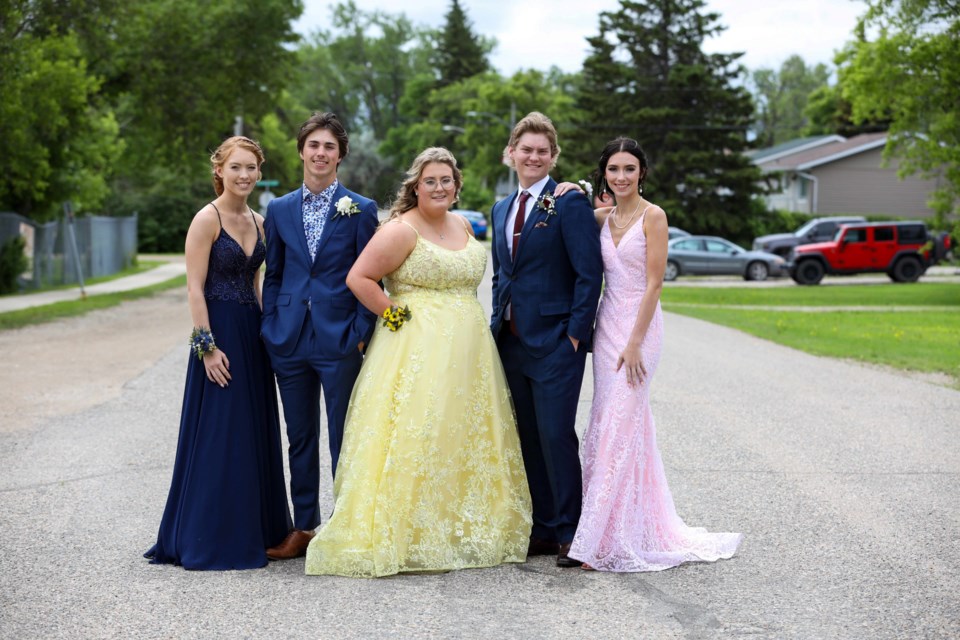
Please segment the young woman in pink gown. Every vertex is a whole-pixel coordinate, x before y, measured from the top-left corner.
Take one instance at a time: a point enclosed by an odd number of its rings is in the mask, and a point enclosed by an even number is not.
[[[585,563],[583,568],[617,572],[659,571],[690,561],[712,561],[733,556],[741,539],[740,533],[711,533],[701,528],[687,526],[677,515],[656,443],[655,427],[650,405],[649,386],[660,358],[663,332],[659,299],[667,255],[668,225],[664,210],[642,198],[642,184],[647,172],[646,157],[636,141],[620,137],[606,145],[599,163],[600,191],[612,192],[617,204],[613,208],[597,209],[604,269],[605,287],[597,318],[593,350],[594,396],[589,426],[583,440],[583,502],[581,518],[569,555]]]

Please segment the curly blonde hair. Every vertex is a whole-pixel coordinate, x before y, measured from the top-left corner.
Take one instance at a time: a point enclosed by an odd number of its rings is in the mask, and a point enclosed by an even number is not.
[[[213,184],[216,195],[221,196],[224,190],[223,180],[216,172],[216,168],[222,168],[233,151],[238,148],[252,152],[257,159],[258,173],[265,160],[264,154],[259,144],[255,141],[244,136],[234,136],[225,140],[213,153],[210,157]]]
[[[430,147],[421,152],[416,158],[406,173],[406,177],[397,192],[393,203],[390,209],[390,220],[396,218],[401,214],[417,207],[418,201],[415,192],[425,167],[431,163],[440,163],[449,166],[452,170],[456,189],[454,203],[458,200],[463,184],[462,174],[457,165],[457,161],[450,151],[442,147]]]

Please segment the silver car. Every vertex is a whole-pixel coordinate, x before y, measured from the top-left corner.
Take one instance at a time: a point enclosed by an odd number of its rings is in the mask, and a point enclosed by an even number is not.
[[[786,261],[780,256],[760,251],[749,251],[723,238],[711,236],[688,236],[668,240],[668,256],[664,280],[671,281],[682,275],[740,275],[746,280],[764,281],[769,276],[779,277],[785,273]]]

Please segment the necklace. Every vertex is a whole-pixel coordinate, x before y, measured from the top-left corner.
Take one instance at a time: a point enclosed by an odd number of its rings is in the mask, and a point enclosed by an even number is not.
[[[627,221],[622,224],[620,224],[617,220],[619,216],[619,210],[616,206],[611,214],[612,218],[611,222],[619,229],[623,229],[627,227],[632,221],[636,215],[639,210],[642,203],[642,198],[638,203],[638,204],[634,211],[630,216]]]
[[[428,222],[423,214],[418,210],[422,223],[437,235],[441,240],[445,240],[445,235],[441,232],[436,229],[433,225]],[[441,225],[445,225],[446,219],[445,217],[441,224]]]

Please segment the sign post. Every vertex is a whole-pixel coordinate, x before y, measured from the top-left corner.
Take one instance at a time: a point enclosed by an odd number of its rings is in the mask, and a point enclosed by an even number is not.
[[[71,201],[64,201],[63,206],[66,221],[67,233],[74,257],[74,261],[80,288],[81,295],[81,299],[85,299],[86,295],[80,258],[75,235],[74,222],[74,215]]]

